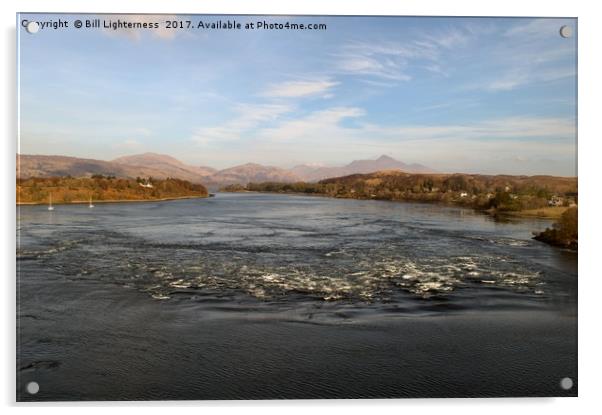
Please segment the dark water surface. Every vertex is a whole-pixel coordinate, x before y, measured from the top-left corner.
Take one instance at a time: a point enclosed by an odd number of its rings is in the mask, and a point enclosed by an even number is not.
[[[226,399],[493,396],[576,396],[576,387],[567,392],[558,387],[561,377],[577,378],[577,254],[531,240],[532,233],[552,224],[540,219],[498,221],[470,210],[434,205],[259,194],[218,194],[215,198],[152,203],[98,204],[93,210],[84,205],[60,205],[51,213],[43,206],[18,207],[18,400]],[[23,388],[32,379],[40,384],[40,393],[31,397]]]

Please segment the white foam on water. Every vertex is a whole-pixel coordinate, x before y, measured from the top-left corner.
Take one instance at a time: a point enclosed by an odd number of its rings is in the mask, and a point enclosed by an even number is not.
[[[285,297],[294,293],[330,301],[345,300],[378,301],[390,298],[393,293],[403,291],[424,298],[439,294],[446,294],[473,284],[490,284],[505,288],[535,292],[536,283],[542,282],[542,274],[529,269],[509,256],[487,254],[476,255],[440,256],[408,257],[405,251],[393,246],[384,246],[368,251],[358,248],[342,258],[317,260],[320,255],[337,254],[342,251],[328,251],[315,257],[303,258],[303,262],[291,262],[296,256],[285,254],[286,261],[272,256],[262,257],[263,254],[228,255],[228,262],[221,255],[200,258],[192,264],[178,264],[174,267],[154,264],[141,257],[129,264],[127,274],[133,275],[147,286],[146,291],[155,296],[167,297],[166,290],[182,288],[209,289],[219,291],[244,292],[260,300],[271,300]]]

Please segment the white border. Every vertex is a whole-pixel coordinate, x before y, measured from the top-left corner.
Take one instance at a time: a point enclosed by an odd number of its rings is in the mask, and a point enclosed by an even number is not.
[[[309,412],[344,411],[355,415],[369,411],[388,412],[466,414],[505,414],[509,412],[544,411],[548,414],[565,414],[569,412],[593,412],[602,407],[599,388],[602,371],[599,357],[602,346],[598,332],[600,310],[598,305],[602,288],[595,235],[601,235],[600,214],[602,189],[600,167],[601,116],[600,111],[600,55],[602,36],[600,16],[595,9],[596,2],[576,0],[528,2],[524,0],[501,0],[494,2],[471,0],[436,1],[422,0],[391,1],[383,0],[319,0],[271,1],[181,0],[177,1],[157,0],[132,1],[118,0],[89,1],[61,0],[4,0],[0,3],[3,40],[2,45],[2,75],[4,98],[1,102],[4,132],[2,154],[4,163],[2,169],[4,198],[1,204],[3,226],[2,263],[5,271],[2,275],[2,334],[0,344],[3,363],[0,379],[1,403],[11,411],[19,408],[27,413],[42,411],[46,414],[87,411],[104,414],[103,405],[110,405],[112,411],[122,413],[138,410],[148,413],[164,413],[167,407],[176,406],[178,412],[232,412],[241,410],[249,414],[282,413],[305,414]],[[353,401],[255,401],[221,402],[95,403],[31,405],[15,404],[15,207],[16,99],[15,42],[15,15],[17,11],[27,12],[206,13],[270,14],[425,15],[476,16],[558,16],[579,18],[579,175],[580,197],[579,310],[579,398],[551,399],[489,399]]]

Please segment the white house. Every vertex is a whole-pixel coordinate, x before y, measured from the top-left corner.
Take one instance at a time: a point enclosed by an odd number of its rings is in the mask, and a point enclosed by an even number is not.
[[[548,205],[551,206],[563,206],[564,202],[563,198],[560,197],[556,195],[555,195],[548,201]]]

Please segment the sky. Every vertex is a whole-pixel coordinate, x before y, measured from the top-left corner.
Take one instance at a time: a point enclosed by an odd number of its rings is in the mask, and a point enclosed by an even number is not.
[[[108,160],[121,156],[146,152],[166,153],[190,164],[224,168],[250,162],[289,168],[298,164],[343,165],[355,159],[375,158],[384,154],[408,163],[420,163],[442,172],[505,174],[533,174],[576,176],[576,19],[287,16],[230,16],[90,15],[20,14],[18,18],[20,154],[63,155]],[[96,18],[107,21],[158,22],[159,29],[76,29],[72,22]],[[244,29],[246,23],[324,23],[326,30],[282,30]],[[70,27],[56,30],[46,26],[33,35],[20,26],[23,19],[41,22],[67,20]],[[197,22],[212,23],[220,21],[241,23],[242,29],[198,29]],[[174,30],[163,27],[165,20],[191,21],[193,28]],[[565,39],[558,32],[563,24],[572,28],[573,36]]]

